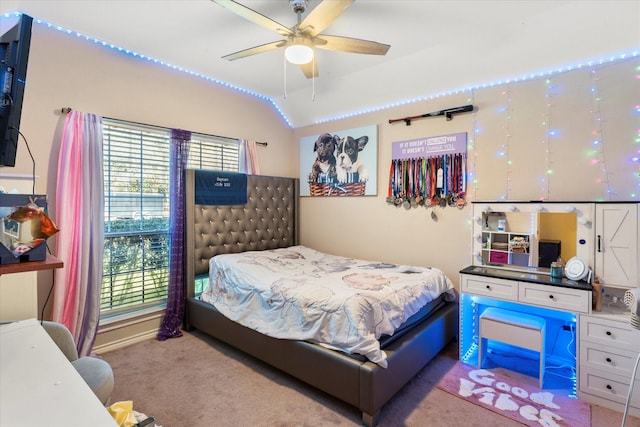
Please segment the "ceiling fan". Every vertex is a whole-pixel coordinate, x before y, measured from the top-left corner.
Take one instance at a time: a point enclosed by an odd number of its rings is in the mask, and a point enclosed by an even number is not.
[[[367,40],[322,34],[322,32],[351,6],[355,0],[322,0],[302,21],[302,15],[305,11],[308,4],[307,0],[289,0],[290,7],[297,16],[297,24],[289,28],[233,0],[211,0],[215,3],[248,20],[278,33],[285,39],[257,46],[236,52],[222,57],[230,61],[274,50],[285,47],[285,56],[289,62],[300,65],[301,69],[307,78],[318,77],[317,63],[313,58],[313,48],[355,53],[379,55],[385,55],[391,46],[389,45]]]

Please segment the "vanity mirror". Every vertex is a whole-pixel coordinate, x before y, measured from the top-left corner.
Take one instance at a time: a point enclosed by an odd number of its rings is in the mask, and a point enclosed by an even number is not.
[[[474,202],[473,243],[473,265],[479,265],[521,270],[533,270],[544,273],[548,273],[552,263],[561,258],[565,263],[572,258],[578,258],[592,266],[592,261],[590,257],[592,244],[592,205],[587,203],[527,202]]]

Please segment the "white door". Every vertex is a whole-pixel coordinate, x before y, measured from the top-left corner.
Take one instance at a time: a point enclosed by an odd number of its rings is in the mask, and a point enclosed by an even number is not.
[[[639,286],[638,278],[638,204],[603,204],[596,204],[596,244],[595,265],[596,275],[602,284],[629,287]]]

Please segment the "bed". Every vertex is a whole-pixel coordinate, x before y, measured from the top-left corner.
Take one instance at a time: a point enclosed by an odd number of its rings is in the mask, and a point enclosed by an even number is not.
[[[212,294],[214,300],[222,294],[205,289],[202,299],[195,283],[209,283],[210,266],[214,257],[225,254],[240,254],[252,257],[252,262],[243,261],[224,255],[215,259],[229,259],[236,263],[256,263],[256,254],[260,254],[260,263],[265,263],[262,256],[283,250],[304,254],[304,258],[312,258],[316,253],[298,243],[298,180],[293,178],[254,176],[247,176],[247,202],[241,205],[214,205],[199,196],[200,183],[207,178],[208,172],[188,170],[185,182],[185,237],[186,259],[185,284],[187,291],[185,327],[198,329],[283,371],[361,410],[363,423],[368,426],[375,425],[381,408],[449,342],[456,337],[458,329],[458,306],[448,292],[443,292],[423,306],[417,307],[403,318],[401,332],[383,335],[380,340],[382,361],[363,350],[352,354],[339,350],[340,346],[329,345],[314,339],[285,339],[267,335],[233,320],[204,299],[206,293]],[[392,265],[378,265],[386,271]]]

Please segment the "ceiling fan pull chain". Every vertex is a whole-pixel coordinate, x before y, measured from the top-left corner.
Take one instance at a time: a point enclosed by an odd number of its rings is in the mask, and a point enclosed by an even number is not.
[[[284,89],[284,93],[283,95],[284,99],[287,99],[287,82],[286,75],[287,61],[285,56],[283,54],[283,65],[284,73],[283,71],[284,79],[283,85]]]
[[[313,65],[312,70],[312,99],[311,97],[312,102],[315,101],[315,79],[316,81],[315,65],[316,57],[315,52],[312,59],[313,63],[311,64]]]

